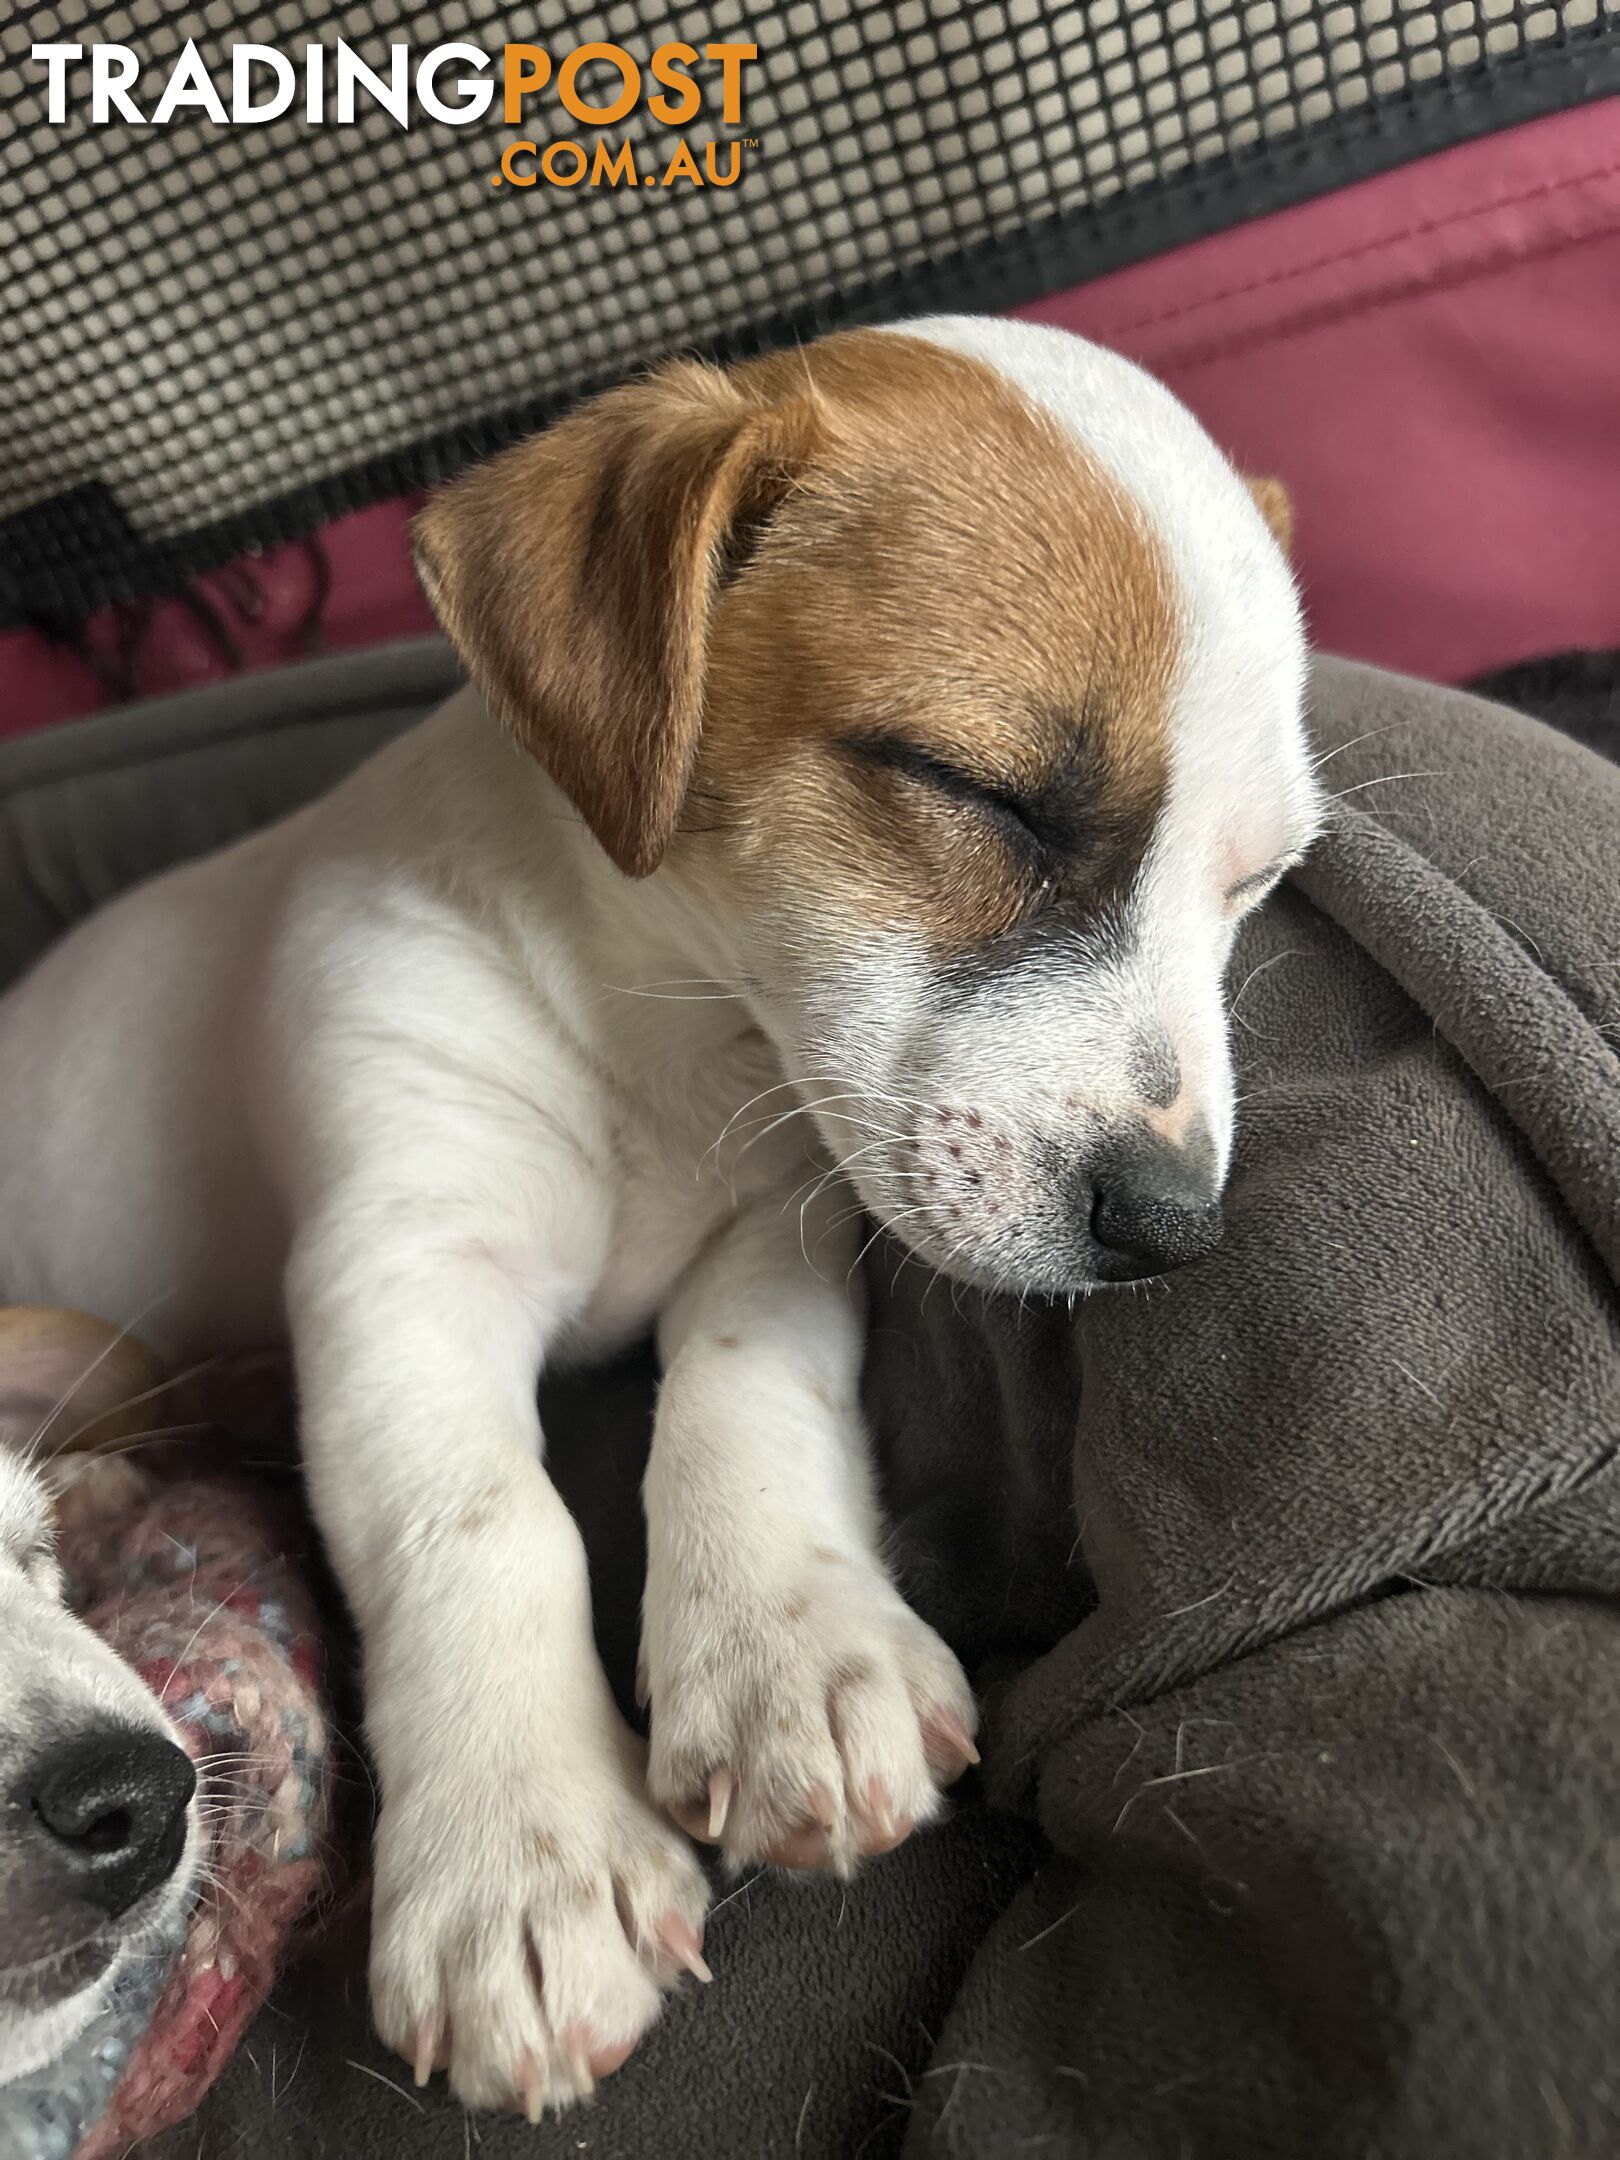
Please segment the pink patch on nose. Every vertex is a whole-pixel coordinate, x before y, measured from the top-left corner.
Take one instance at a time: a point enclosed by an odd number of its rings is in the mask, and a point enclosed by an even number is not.
[[[1164,1106],[1140,1105],[1140,1113],[1144,1121],[1153,1132],[1176,1145],[1184,1143],[1192,1128],[1201,1121],[1201,1104],[1192,1090],[1183,1088],[1169,1104]]]

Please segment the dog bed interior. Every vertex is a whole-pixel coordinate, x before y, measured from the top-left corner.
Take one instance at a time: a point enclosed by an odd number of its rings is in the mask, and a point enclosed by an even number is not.
[[[719,1886],[707,1945],[715,1986],[682,1998],[589,2113],[541,2127],[466,2118],[438,2085],[419,2094],[366,2028],[363,1907],[353,1905],[288,1975],[194,2120],[153,2151],[303,2156],[748,2152],[1003,2155],[1012,2149],[1447,2154],[1612,2152],[1610,1949],[1620,1914],[1607,1843],[1620,1711],[1613,1615],[1620,1590],[1620,1056],[1620,775],[1581,747],[1490,705],[1364,670],[1321,664],[1312,709],[1335,812],[1318,854],[1246,931],[1233,982],[1244,1119],[1225,1248],[1158,1298],[1097,1298],[1070,1312],[925,1297],[892,1254],[872,1268],[882,1304],[867,1385],[908,1592],[969,1659],[988,1700],[984,1774],[944,1828],[915,1839],[848,1888],[759,1877]],[[0,973],[8,975],[90,906],[143,874],[256,826],[312,793],[443,694],[455,671],[429,642],[312,666],[16,743],[0,759]],[[650,1368],[640,1359],[550,1388],[543,1408],[557,1475],[591,1548],[605,1661],[629,1694]]]

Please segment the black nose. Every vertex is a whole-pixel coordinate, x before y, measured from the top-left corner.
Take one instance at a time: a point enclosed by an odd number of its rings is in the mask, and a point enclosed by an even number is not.
[[[1153,1276],[1206,1256],[1220,1244],[1223,1226],[1221,1206],[1215,1192],[1211,1151],[1201,1148],[1187,1154],[1164,1145],[1100,1165],[1093,1178],[1090,1228],[1102,1280],[1129,1281]]]
[[[186,1754],[159,1733],[109,1723],[79,1732],[34,1764],[27,1786],[28,1802],[58,1867],[68,1869],[74,1895],[116,1919],[173,1872],[185,1847],[187,1808],[195,1788],[195,1770]]]

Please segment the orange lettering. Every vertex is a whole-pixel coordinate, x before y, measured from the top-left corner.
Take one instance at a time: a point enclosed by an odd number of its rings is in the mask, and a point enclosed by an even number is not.
[[[513,162],[520,153],[533,159],[538,149],[533,141],[519,140],[507,146],[501,157],[500,170],[505,180],[514,186],[527,187],[535,185],[536,175],[532,169],[520,173]]]
[[[656,95],[648,98],[649,111],[660,121],[673,127],[688,124],[698,113],[701,103],[701,92],[686,70],[696,63],[698,56],[694,46],[682,43],[671,43],[657,47],[650,60],[651,73],[658,82],[678,93],[675,99]]]
[[[742,116],[741,73],[743,65],[758,59],[758,45],[751,43],[711,43],[705,47],[707,59],[720,61],[722,70],[723,118],[727,124],[739,124]]]
[[[724,187],[733,185],[738,178],[740,169],[740,146],[736,138],[729,138],[727,144],[730,153],[728,169],[723,178],[717,168],[717,152],[720,146],[714,141],[708,142],[705,152],[705,166],[709,184]]]
[[[530,44],[510,43],[503,48],[503,67],[504,119],[508,125],[520,124],[522,117],[522,106],[525,96],[544,87],[551,75],[551,59],[542,48]]]
[[[564,61],[558,73],[558,95],[569,114],[583,126],[610,126],[623,118],[634,108],[640,94],[641,80],[639,67],[628,53],[616,45],[598,42],[580,45]],[[608,106],[593,106],[582,97],[577,88],[577,77],[582,67],[598,60],[618,68],[621,80],[621,91]]]
[[[686,179],[697,185],[703,185],[702,176],[693,158],[689,145],[682,139],[664,174],[661,184],[667,188],[677,178]]]
[[[540,159],[541,171],[549,182],[560,187],[573,187],[584,177],[588,161],[580,145],[569,140],[561,140],[550,143]],[[565,173],[558,169],[558,158],[565,153],[575,161],[572,171]]]
[[[615,156],[610,156],[608,144],[598,137],[591,174],[591,185],[602,185],[637,184],[638,177],[635,164],[633,145],[626,141]]]

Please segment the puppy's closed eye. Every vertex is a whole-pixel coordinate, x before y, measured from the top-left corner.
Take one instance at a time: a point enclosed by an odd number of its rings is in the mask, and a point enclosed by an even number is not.
[[[1224,896],[1225,906],[1236,917],[1250,912],[1264,900],[1287,873],[1301,858],[1298,851],[1278,858],[1228,887]]]
[[[1039,809],[1011,789],[911,743],[887,735],[858,738],[848,746],[857,757],[996,821],[1006,834],[1028,848],[1044,850],[1051,842],[1042,830]]]

